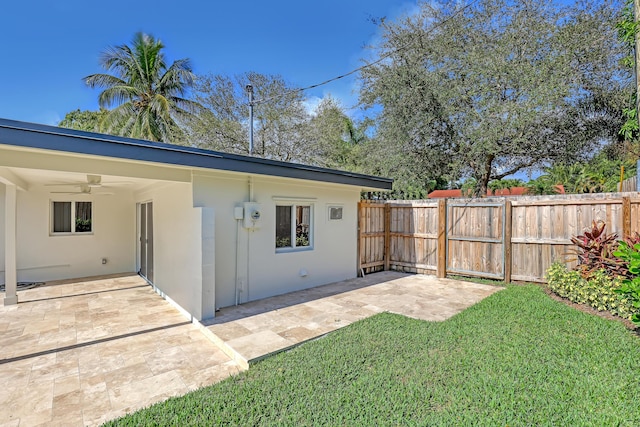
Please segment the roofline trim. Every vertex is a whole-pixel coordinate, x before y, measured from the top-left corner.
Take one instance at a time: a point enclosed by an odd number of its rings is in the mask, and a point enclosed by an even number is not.
[[[3,138],[0,133],[0,144],[52,150],[73,153],[134,160],[149,161],[160,163],[217,170],[251,173],[274,176],[344,184],[368,188],[391,189],[393,179],[300,164],[219,152],[192,147],[185,147],[169,144],[134,139],[32,123],[22,122],[0,118],[0,132],[4,129],[12,131],[49,136],[56,140],[56,144],[41,142],[33,139],[11,138]],[[129,153],[108,153],[107,149],[118,145],[127,151],[137,151]],[[79,141],[91,141],[109,146],[82,146]],[[180,158],[167,158],[168,153],[179,154]]]

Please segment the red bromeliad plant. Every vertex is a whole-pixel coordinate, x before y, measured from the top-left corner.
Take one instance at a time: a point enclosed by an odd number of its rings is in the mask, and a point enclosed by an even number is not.
[[[629,247],[633,247],[637,244],[640,243],[640,235],[638,232],[634,232],[632,235],[624,237],[623,240]]]
[[[627,277],[629,273],[626,265],[612,253],[618,249],[618,238],[617,233],[605,234],[606,224],[602,221],[593,221],[591,229],[582,234],[571,238],[572,243],[578,247],[572,252],[577,255],[578,265],[576,268],[584,278],[588,278],[597,271],[603,269],[612,277],[621,276]]]

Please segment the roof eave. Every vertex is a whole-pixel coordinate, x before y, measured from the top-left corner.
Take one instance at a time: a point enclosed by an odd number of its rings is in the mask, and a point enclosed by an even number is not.
[[[9,120],[0,119],[0,144],[71,153],[167,164],[181,166],[291,178],[356,186],[364,189],[387,190],[392,189],[392,179],[284,162],[270,160],[193,148],[126,138],[114,136]]]

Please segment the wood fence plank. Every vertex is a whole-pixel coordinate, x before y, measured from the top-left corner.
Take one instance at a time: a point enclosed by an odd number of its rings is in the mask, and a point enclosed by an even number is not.
[[[447,213],[447,208],[446,199],[442,199],[438,201],[437,219],[438,229],[437,256],[437,277],[442,278],[446,277],[447,263],[447,239],[446,241],[447,227],[446,221]]]
[[[513,214],[511,202],[506,199],[504,207],[504,249],[503,251],[504,255],[503,259],[504,279],[506,283],[511,283],[512,265],[512,248],[511,244],[512,236],[512,216]]]
[[[539,206],[539,214],[538,218],[539,224],[539,238],[549,238],[551,235],[551,206]]]
[[[385,232],[384,241],[384,269],[389,271],[391,254],[390,253],[390,241],[391,219],[391,209],[390,205],[386,204],[384,211],[384,228]]]
[[[357,205],[357,265],[356,276],[360,276],[362,269],[362,254],[361,250],[362,246],[362,219],[363,205],[361,201]]]
[[[629,197],[622,197],[622,239],[631,235],[631,203]]]

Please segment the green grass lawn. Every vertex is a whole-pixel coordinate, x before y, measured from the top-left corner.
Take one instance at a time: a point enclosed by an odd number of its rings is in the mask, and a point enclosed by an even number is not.
[[[552,300],[536,285],[508,287],[447,321],[439,323],[421,321],[384,313],[356,323],[321,339],[262,361],[246,372],[213,386],[153,406],[107,424],[116,425],[368,425],[583,426],[640,426],[640,339],[621,324],[584,313]]]

